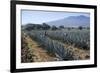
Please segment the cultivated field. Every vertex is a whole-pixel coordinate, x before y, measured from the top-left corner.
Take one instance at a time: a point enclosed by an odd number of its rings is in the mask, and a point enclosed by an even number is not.
[[[28,30],[24,28],[22,30],[22,53],[21,51],[22,55],[22,62],[36,62],[53,61],[60,61],[77,60],[85,60],[90,58],[90,30],[86,28],[80,29],[76,28],[70,29],[66,28],[58,29],[51,30],[53,29],[44,30],[40,29],[34,29]]]

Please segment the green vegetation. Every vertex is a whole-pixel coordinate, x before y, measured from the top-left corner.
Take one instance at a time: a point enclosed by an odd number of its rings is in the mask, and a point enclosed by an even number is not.
[[[90,49],[90,31],[89,29],[91,28],[87,27],[81,27],[83,26],[75,27],[67,27],[61,26],[57,27],[53,25],[54,26],[49,26],[48,24],[44,23],[42,25],[38,24],[30,24],[23,26],[22,27],[22,31],[28,35],[31,39],[41,45],[43,46],[40,46],[42,49],[47,51],[49,55],[50,54],[51,54],[56,57],[56,61],[71,60],[76,60],[89,59],[90,57],[89,51]],[[32,56],[27,57],[32,59],[29,60],[34,62],[34,56],[35,55],[31,54]],[[32,46],[34,46],[33,44]],[[28,46],[27,48],[29,48]],[[28,54],[27,52],[26,54]],[[47,61],[49,61],[48,59]]]

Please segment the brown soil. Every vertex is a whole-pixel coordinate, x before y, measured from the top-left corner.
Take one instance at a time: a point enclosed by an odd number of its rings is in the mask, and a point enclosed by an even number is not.
[[[41,46],[36,42],[32,40],[29,36],[24,33],[23,36],[22,34],[24,41],[23,39],[24,43],[25,43],[27,44],[23,46],[26,47],[25,46],[29,47],[28,48],[27,52],[28,50],[29,52],[30,53],[32,57],[30,58],[32,58],[32,62],[43,62],[50,61],[54,61],[56,57],[52,56],[44,49],[38,46]],[[25,53],[23,54],[27,54],[29,53]],[[23,48],[23,50],[24,49],[26,48]],[[23,45],[23,43],[21,44]],[[23,52],[23,51],[22,50],[22,52]],[[22,60],[22,62],[23,62],[23,61]],[[29,60],[29,62],[30,62],[30,61]]]

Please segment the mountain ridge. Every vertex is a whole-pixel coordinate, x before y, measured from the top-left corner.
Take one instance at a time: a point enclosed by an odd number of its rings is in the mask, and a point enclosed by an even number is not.
[[[89,27],[90,25],[90,17],[82,15],[78,15],[80,16],[71,16],[61,19],[53,21],[47,22],[45,22],[49,25],[53,25],[57,26],[64,25],[66,27],[76,27],[80,26]]]

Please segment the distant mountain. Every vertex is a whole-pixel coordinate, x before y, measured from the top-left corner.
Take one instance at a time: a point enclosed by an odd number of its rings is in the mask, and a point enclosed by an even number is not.
[[[85,27],[90,26],[90,18],[86,16],[82,15],[78,16],[70,16],[66,18],[54,21],[49,22],[45,22],[52,26],[53,25],[57,26],[64,25],[66,27],[73,27],[84,26]]]

